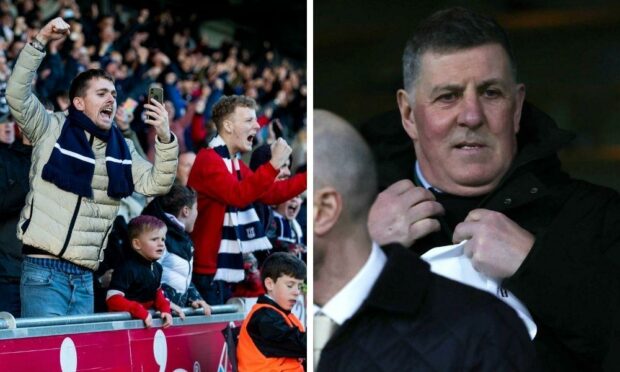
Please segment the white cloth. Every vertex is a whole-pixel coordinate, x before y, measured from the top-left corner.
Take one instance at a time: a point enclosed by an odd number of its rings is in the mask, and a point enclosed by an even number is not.
[[[490,278],[484,274],[477,272],[473,267],[469,258],[465,256],[463,245],[467,242],[464,241],[458,244],[434,248],[426,252],[421,258],[428,262],[431,267],[431,271],[435,273],[459,282],[490,293],[505,302],[515,310],[524,323],[532,340],[537,332],[537,327],[533,320],[531,315],[523,303],[509,291],[502,288],[497,279]]]
[[[360,271],[333,297],[321,308],[315,305],[313,308],[315,313],[320,312],[332,319],[340,326],[358,310],[363,302],[368,296],[372,288],[384,267],[387,260],[386,255],[376,243],[373,243],[371,253],[368,259]]]

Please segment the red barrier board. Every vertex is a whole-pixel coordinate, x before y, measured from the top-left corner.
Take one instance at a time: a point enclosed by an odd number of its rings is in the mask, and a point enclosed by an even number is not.
[[[228,323],[209,323],[211,324],[177,325],[164,329],[159,328],[145,329],[131,329],[50,336],[20,338],[0,340],[0,371],[61,371],[66,372],[90,370],[103,371],[217,371],[224,342],[221,331]]]

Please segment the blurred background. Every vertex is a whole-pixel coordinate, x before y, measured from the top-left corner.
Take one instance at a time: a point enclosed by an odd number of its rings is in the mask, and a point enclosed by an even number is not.
[[[186,24],[190,24],[197,20],[203,23],[203,29],[215,33],[219,32],[229,40],[236,40],[254,48],[259,48],[264,41],[268,40],[282,53],[299,61],[305,61],[306,53],[306,3],[301,1],[273,0],[211,0],[207,1],[187,0],[113,0],[81,1],[76,2],[86,8],[89,4],[96,3],[101,7],[103,13],[115,13],[120,7],[147,8],[156,13],[166,10],[179,15]]]
[[[577,133],[578,137],[561,155],[564,167],[575,177],[620,189],[620,3],[610,0],[558,0],[436,1],[314,0],[314,107],[331,110],[358,126],[379,115],[396,108],[395,93],[402,85],[401,58],[404,44],[419,21],[437,10],[452,6],[465,6],[493,17],[507,30],[516,55],[519,80],[526,85],[527,99],[553,117],[559,126]],[[379,116],[385,120],[393,120],[391,116]],[[397,133],[406,134],[400,128]]]

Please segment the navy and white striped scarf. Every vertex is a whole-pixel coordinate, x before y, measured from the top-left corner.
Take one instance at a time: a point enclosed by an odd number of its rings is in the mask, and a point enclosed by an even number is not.
[[[290,220],[276,211],[273,212],[274,218],[274,222],[276,226],[276,239],[290,244],[301,244],[301,239],[303,235],[302,229],[298,221],[294,219]]]
[[[106,143],[106,167],[108,175],[108,185],[107,192],[108,196],[119,199],[133,194],[134,187],[131,169],[132,163],[130,151],[119,129],[114,125],[107,131],[99,128],[82,112],[70,106],[69,113],[49,159],[42,172],[42,178],[54,184],[61,189],[84,197],[93,198],[93,193],[91,184],[94,173],[95,165],[94,154],[91,147],[93,135]],[[86,136],[85,131],[90,134],[90,143]]]
[[[221,241],[218,252],[216,273],[214,279],[229,282],[239,282],[244,279],[243,254],[272,248],[271,244],[265,235],[263,227],[251,203],[247,206],[242,208],[227,206],[224,217]],[[230,156],[228,149],[222,138],[218,135],[209,142],[209,146],[222,158],[231,174],[236,174],[238,180],[242,180],[239,165],[239,160]]]

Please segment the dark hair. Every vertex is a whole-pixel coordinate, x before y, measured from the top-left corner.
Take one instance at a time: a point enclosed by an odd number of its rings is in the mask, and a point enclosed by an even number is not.
[[[264,144],[253,150],[250,160],[249,166],[251,170],[255,172],[260,166],[268,162],[271,158],[271,148],[269,144]]]
[[[270,161],[272,156],[271,151],[271,145],[267,144],[263,144],[255,149],[252,153],[250,160],[249,166],[251,170],[255,172],[260,166]],[[293,163],[293,158],[292,153],[289,157],[289,169]]]
[[[237,107],[245,107],[256,110],[257,106],[256,102],[252,98],[245,96],[232,95],[230,96],[223,96],[214,106],[212,110],[212,119],[216,126],[218,132],[220,131],[222,123],[228,116],[234,112]]]
[[[136,238],[143,233],[161,229],[166,228],[165,223],[159,219],[155,217],[147,215],[141,215],[134,218],[129,222],[128,227],[128,234],[130,243],[134,238]]]
[[[507,53],[510,61],[513,76],[516,81],[516,60],[506,32],[495,20],[461,7],[455,7],[436,12],[419,24],[411,38],[407,41],[403,55],[403,73],[404,89],[408,90],[412,87],[418,77],[421,56],[427,51],[442,52],[447,52],[475,47],[491,43],[496,43],[502,46]]]
[[[287,252],[277,252],[268,256],[265,260],[261,268],[261,279],[264,284],[266,278],[270,278],[275,282],[280,276],[287,275],[300,280],[304,280],[306,277],[306,266],[304,262],[292,254]]]
[[[176,217],[184,206],[192,207],[196,203],[197,195],[195,191],[189,187],[178,184],[173,184],[173,185],[168,193],[162,196],[158,197],[161,208],[165,212],[173,215]]]
[[[71,83],[69,93],[69,100],[73,102],[73,98],[78,97],[82,97],[84,96],[89,84],[92,79],[105,79],[110,81],[114,84],[114,78],[110,74],[105,71],[101,69],[89,69],[79,74],[75,77]]]

